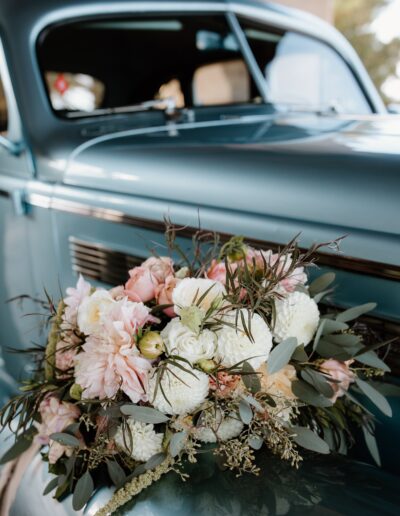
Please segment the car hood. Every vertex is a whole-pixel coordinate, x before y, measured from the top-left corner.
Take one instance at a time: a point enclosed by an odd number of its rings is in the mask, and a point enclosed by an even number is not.
[[[166,126],[127,130],[118,133],[102,135],[76,148],[72,153],[65,167],[64,183],[124,194],[226,209],[282,217],[395,234],[399,234],[398,213],[398,193],[400,185],[400,116],[354,118],[346,117],[319,117],[306,115],[245,117],[239,120],[228,120],[190,124],[171,124]],[[365,205],[374,211],[374,217],[366,217]]]

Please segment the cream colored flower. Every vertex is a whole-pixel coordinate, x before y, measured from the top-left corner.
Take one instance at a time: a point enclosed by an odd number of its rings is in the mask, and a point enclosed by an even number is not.
[[[174,415],[182,415],[190,413],[202,403],[207,397],[209,390],[209,384],[208,375],[200,371],[193,369],[189,371],[185,371],[174,365],[169,365],[163,376],[157,389],[157,375],[153,373],[149,381],[149,400],[155,408],[164,413]],[[184,364],[185,369],[189,369],[188,365]]]
[[[186,326],[182,324],[178,317],[170,321],[164,329],[161,334],[165,344],[168,355],[176,355],[185,359],[194,364],[203,359],[211,359],[214,355],[216,347],[216,339],[215,335],[212,331],[205,329],[198,336]]]
[[[269,354],[272,347],[272,336],[268,326],[258,313],[251,316],[249,329],[253,340],[249,338],[244,330],[240,314],[240,312],[245,316],[246,326],[248,326],[248,311],[243,309],[239,312],[237,320],[237,328],[225,325],[217,333],[217,345],[216,360],[226,367],[230,367],[240,362],[247,361],[255,370],[268,359]],[[236,324],[236,312],[232,311],[224,316],[224,320],[232,324]]]
[[[115,436],[115,441],[118,447],[130,454],[133,459],[138,461],[145,462],[154,455],[162,451],[162,443],[164,435],[161,433],[155,433],[153,424],[147,424],[136,421],[131,417],[127,421],[129,429],[124,431],[121,425],[118,429]]]
[[[209,279],[199,278],[185,278],[177,285],[172,294],[172,298],[174,305],[174,310],[177,315],[179,315],[181,309],[187,307],[198,304],[201,309],[205,312],[209,309],[212,303],[217,303],[221,301],[225,292],[224,286],[220,283]],[[202,301],[199,304],[198,301],[207,291],[207,293]]]
[[[298,341],[298,345],[302,344],[307,345],[312,339],[315,333],[319,323],[319,312],[318,307],[314,300],[310,298],[307,294],[300,292],[294,292],[289,294],[284,298],[275,301],[276,313],[275,325],[273,331],[276,342],[280,342],[290,337],[295,337]]]
[[[79,307],[77,319],[79,328],[84,334],[89,335],[97,334],[101,333],[102,327],[102,321],[104,317],[110,310],[115,301],[108,291],[101,289],[97,290],[91,295],[83,299]]]
[[[223,417],[222,411],[218,409],[215,417],[212,417],[205,425],[198,428],[193,433],[195,438],[205,443],[213,443],[217,442],[217,438],[221,441],[226,441],[238,436],[242,432],[244,425],[242,421],[240,420],[238,415],[232,412],[229,416]]]

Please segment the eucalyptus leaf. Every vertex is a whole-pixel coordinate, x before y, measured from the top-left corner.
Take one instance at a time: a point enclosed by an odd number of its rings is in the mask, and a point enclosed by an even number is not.
[[[118,486],[125,482],[126,478],[126,475],[123,469],[116,461],[112,460],[107,460],[107,467],[108,473],[110,478],[114,484],[114,485]]]
[[[144,465],[145,470],[151,470],[155,468],[164,462],[166,458],[166,455],[163,451],[152,456]]]
[[[332,401],[325,397],[309,384],[301,380],[297,380],[292,383],[292,390],[295,395],[302,401],[308,404],[312,405],[316,407],[329,407],[333,405]]]
[[[27,450],[32,444],[32,438],[29,431],[18,436],[15,442],[5,453],[0,460],[0,465],[15,459]]]
[[[249,396],[243,396],[244,401],[245,400],[251,405],[259,412],[264,412],[264,410],[262,406],[256,399],[251,396],[247,395]]]
[[[340,361],[344,361],[352,358],[353,354],[350,350],[342,347],[341,346],[330,341],[324,337],[319,342],[317,348],[318,352],[322,357],[327,358],[332,358]]]
[[[93,493],[94,489],[94,483],[91,474],[87,470],[78,480],[74,490],[72,504],[75,511],[81,510],[89,500]]]
[[[145,423],[150,423],[154,424],[163,423],[171,419],[166,415],[159,411],[153,408],[149,407],[145,407],[132,404],[121,405],[120,411],[125,415],[131,416],[137,421]]]
[[[362,348],[361,341],[360,337],[356,335],[350,334],[342,334],[334,335],[330,334],[325,337],[328,341],[341,346],[352,349],[358,349],[358,350]]]
[[[188,434],[188,432],[184,430],[178,433],[173,434],[173,435],[170,440],[169,449],[169,451],[172,457],[175,457],[179,455],[183,449],[187,440]]]
[[[309,357],[308,356],[304,349],[304,345],[302,344],[298,346],[297,346],[295,350],[292,355],[291,360],[294,360],[298,362],[307,362]]]
[[[272,351],[269,356],[267,364],[268,373],[273,374],[279,371],[288,364],[298,344],[297,338],[293,337],[289,337],[277,345]]]
[[[253,418],[253,413],[250,404],[246,401],[242,399],[239,404],[239,414],[241,419],[244,424],[249,425]]]
[[[379,467],[381,466],[381,462],[380,455],[376,440],[374,435],[369,432],[368,429],[363,426],[362,428],[364,436],[365,441],[368,449],[372,457],[376,463]]]
[[[258,375],[251,366],[248,362],[244,362],[242,368],[242,380],[245,385],[250,392],[255,394],[261,390],[261,384],[260,379]]]
[[[392,410],[387,400],[384,396],[368,383],[364,381],[357,377],[356,383],[361,390],[379,409],[384,414],[389,417],[392,417]]]
[[[302,370],[301,375],[304,380],[311,385],[320,393],[324,396],[328,398],[332,397],[334,393],[333,389],[326,377],[322,374],[310,368],[306,368]]]
[[[341,313],[336,316],[336,320],[341,322],[345,322],[350,321],[356,319],[362,315],[375,309],[377,305],[376,303],[368,303],[362,305],[350,308]]]
[[[55,477],[48,483],[43,491],[42,495],[45,496],[55,489],[57,487],[58,483],[58,477]]]
[[[248,443],[250,447],[256,450],[259,450],[262,446],[264,442],[264,441],[261,437],[257,436],[252,436],[248,439]]]
[[[314,296],[313,295],[313,299],[317,304],[326,296],[334,292],[334,291],[333,287],[332,289],[328,289],[321,292],[320,292]]]
[[[325,335],[337,332],[348,330],[349,326],[345,323],[340,321],[328,319],[324,319],[322,320],[326,323],[324,325],[322,334]]]
[[[323,291],[333,283],[335,279],[335,273],[331,272],[329,272],[322,275],[317,278],[310,284],[309,289],[310,296],[313,297],[317,294]]]
[[[308,428],[299,426],[290,427],[296,435],[292,439],[300,446],[307,449],[318,453],[325,454],[329,454],[330,449],[328,443],[321,438],[314,432]]]
[[[74,436],[67,433],[61,432],[57,433],[54,433],[49,436],[51,440],[53,440],[63,445],[64,446],[75,447],[79,447],[80,443],[80,441]]]
[[[313,347],[314,352],[317,348],[324,330],[325,325],[327,321],[327,319],[321,319],[314,338]]]
[[[386,372],[390,372],[390,370],[389,366],[382,361],[376,354],[374,351],[368,351],[368,352],[360,354],[355,357],[357,361],[363,364],[380,369]]]

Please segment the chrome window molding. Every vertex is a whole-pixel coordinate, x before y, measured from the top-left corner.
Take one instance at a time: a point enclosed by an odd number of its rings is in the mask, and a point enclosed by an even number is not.
[[[64,200],[60,198],[51,198],[47,196],[38,194],[29,194],[26,200],[27,203],[33,206],[90,217],[113,223],[117,223],[155,231],[163,233],[165,229],[164,223],[160,221],[133,216],[120,211],[106,208],[100,208],[73,201]],[[336,255],[328,253],[318,252],[316,255],[321,265],[345,271],[377,277],[395,281],[400,281],[400,265],[378,262],[350,256]],[[277,250],[282,244],[275,242],[266,241],[252,238],[246,238],[249,244],[259,247]],[[179,232],[180,236],[184,237],[191,238],[198,229],[193,227],[186,226]],[[222,240],[227,240],[233,235],[226,233],[219,233]]]

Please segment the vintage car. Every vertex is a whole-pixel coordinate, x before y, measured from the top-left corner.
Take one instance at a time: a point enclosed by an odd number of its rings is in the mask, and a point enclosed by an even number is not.
[[[369,322],[385,335],[399,334],[400,313],[400,117],[389,114],[355,52],[337,30],[311,16],[267,3],[248,0],[165,1],[25,0],[0,2],[0,239],[0,341],[2,348],[1,394],[4,400],[13,390],[13,379],[20,379],[32,369],[23,356],[7,352],[10,347],[22,349],[45,338],[36,320],[22,314],[38,311],[34,301],[6,302],[21,295],[42,298],[44,286],[55,298],[81,274],[98,284],[122,284],[128,269],[148,254],[148,248],[163,245],[164,216],[184,227],[180,239],[189,239],[198,226],[223,234],[241,234],[260,245],[275,248],[300,233],[302,247],[346,235],[340,252],[319,253],[320,266],[337,271],[338,287],[334,300],[337,305],[350,306],[372,300],[379,304]],[[394,420],[382,419],[378,431],[383,469],[336,457],[304,465],[299,472],[269,462],[259,479],[221,477],[213,464],[204,463],[204,470],[183,490],[178,478],[167,476],[158,486],[141,495],[127,512],[140,515],[199,514],[396,514],[399,506],[397,437],[400,403],[393,393]],[[24,476],[11,512],[14,516],[73,513],[68,499],[61,504],[41,495],[49,475],[37,456]],[[392,374],[382,388],[391,393],[399,368],[395,350],[391,351]],[[106,489],[97,494],[84,513],[91,514],[110,496]],[[3,435],[2,450],[9,446]]]

